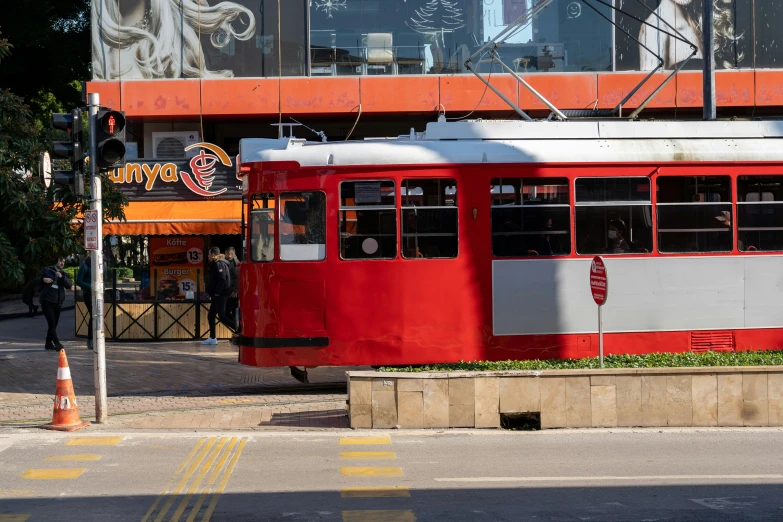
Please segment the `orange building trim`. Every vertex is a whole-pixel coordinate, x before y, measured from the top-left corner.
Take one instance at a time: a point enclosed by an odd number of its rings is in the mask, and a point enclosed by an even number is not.
[[[434,76],[270,78],[205,80],[160,80],[113,82],[88,82],[87,91],[100,93],[102,105],[126,111],[130,117],[170,117],[197,116],[201,110],[204,116],[276,116],[281,108],[283,114],[347,115],[356,113],[361,102],[363,114],[428,113],[437,114],[440,104],[449,112],[473,111],[485,88],[484,84],[471,75]],[[591,109],[598,100],[598,108],[612,108],[644,77],[644,73],[607,73],[561,73],[524,75],[524,79],[560,109]],[[719,107],[783,106],[783,71],[716,71],[716,96]],[[701,107],[701,72],[680,72],[648,106],[663,109]],[[491,82],[525,110],[545,109],[544,105],[509,75],[495,74]],[[625,105],[633,109],[662,82],[667,74],[659,73]],[[511,110],[496,94],[488,90],[478,110],[506,112]]]

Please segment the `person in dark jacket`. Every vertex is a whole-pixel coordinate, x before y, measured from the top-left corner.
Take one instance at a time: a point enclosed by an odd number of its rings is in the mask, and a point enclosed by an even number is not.
[[[233,332],[232,319],[226,315],[226,307],[227,301],[231,294],[231,269],[228,263],[218,247],[212,247],[209,252],[208,258],[211,263],[206,289],[211,299],[208,315],[208,319],[210,330],[209,338],[205,340],[202,344],[209,345],[217,345],[216,330],[216,320],[217,318]]]
[[[58,350],[64,348],[58,338],[56,329],[59,321],[61,307],[65,299],[65,290],[73,288],[69,275],[63,271],[65,261],[64,257],[59,257],[55,265],[44,268],[35,282],[41,287],[39,299],[43,314],[46,318],[48,326],[45,349],[50,350]]]
[[[236,252],[234,247],[230,246],[226,248],[225,254],[226,260],[229,264],[231,280],[231,293],[229,298],[227,301],[227,315],[233,319],[232,325],[236,330],[236,311],[238,307],[239,266],[239,262],[236,256]]]
[[[87,345],[88,349],[93,349],[92,337],[93,333],[92,308],[91,285],[91,258],[89,250],[87,256],[80,266],[77,274],[76,285],[80,287],[82,291],[83,299],[86,309],[89,315],[88,328],[88,340]]]

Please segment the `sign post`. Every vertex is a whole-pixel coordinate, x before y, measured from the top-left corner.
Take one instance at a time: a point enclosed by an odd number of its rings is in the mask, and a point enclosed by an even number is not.
[[[590,274],[590,285],[592,297],[598,306],[598,324],[599,346],[599,357],[600,367],[604,368],[603,326],[602,325],[602,308],[606,301],[608,294],[608,287],[606,267],[603,260],[600,256],[596,256],[591,263]]]
[[[91,266],[93,310],[94,368],[96,423],[106,424],[108,420],[107,403],[105,347],[103,308],[104,300],[102,222],[103,211],[101,178],[98,167],[97,146],[97,115],[100,104],[99,96],[96,92],[88,95],[90,151],[89,159],[91,198],[91,212],[96,213],[94,222],[96,238],[94,253],[91,257]]]

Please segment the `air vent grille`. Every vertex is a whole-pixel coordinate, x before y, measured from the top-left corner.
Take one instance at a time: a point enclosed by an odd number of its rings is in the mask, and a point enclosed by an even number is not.
[[[733,332],[691,332],[690,337],[690,348],[692,352],[719,351],[735,351],[734,336]]]

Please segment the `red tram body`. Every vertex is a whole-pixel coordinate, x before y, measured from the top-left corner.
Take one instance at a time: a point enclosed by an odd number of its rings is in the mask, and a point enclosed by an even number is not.
[[[322,366],[423,364],[455,361],[585,357],[598,355],[597,312],[589,291],[589,263],[596,254],[604,255],[609,277],[609,296],[603,312],[606,354],[713,349],[771,349],[783,345],[783,122],[483,122],[431,123],[423,135],[360,142],[312,143],[295,139],[242,139],[238,167],[247,203],[246,259],[240,272],[242,329],[235,338],[241,363],[256,366]]]

